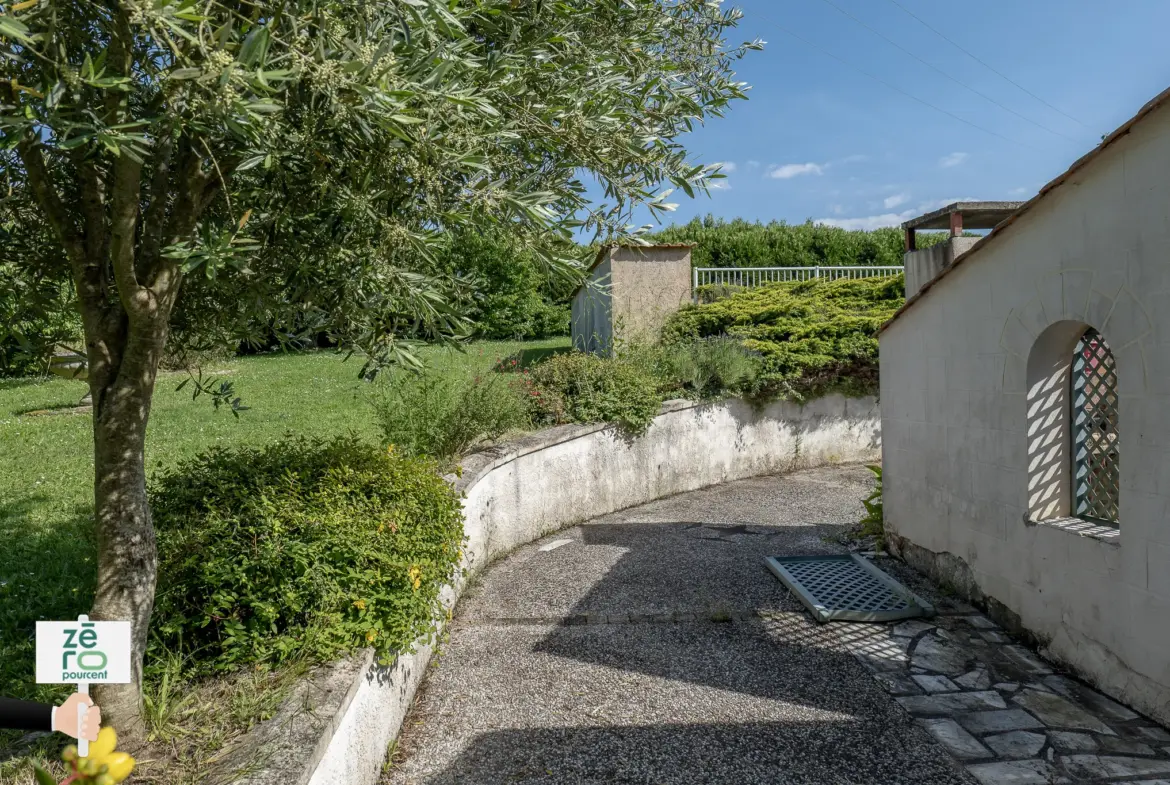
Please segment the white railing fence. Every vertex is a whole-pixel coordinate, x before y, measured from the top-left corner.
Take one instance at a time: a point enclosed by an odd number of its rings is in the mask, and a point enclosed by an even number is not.
[[[894,276],[904,272],[903,266],[829,266],[825,267],[762,267],[740,268],[693,268],[693,286],[694,296],[697,302],[700,288],[705,286],[754,287],[770,283],[816,279],[836,280],[841,278],[857,279]]]

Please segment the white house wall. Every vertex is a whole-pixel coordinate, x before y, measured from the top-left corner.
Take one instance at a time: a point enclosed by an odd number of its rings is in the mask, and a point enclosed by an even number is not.
[[[1170,720],[1170,112],[1158,109],[960,264],[883,332],[880,357],[885,519],[892,546],[962,590],[1000,610],[1001,618],[1031,632],[1052,656],[1070,665],[1106,691],[1164,721]],[[1120,537],[1095,538],[1024,520],[1032,503],[1028,427],[1028,358],[1039,335],[1057,324],[1095,326],[1113,349],[1118,369],[1120,464]]]

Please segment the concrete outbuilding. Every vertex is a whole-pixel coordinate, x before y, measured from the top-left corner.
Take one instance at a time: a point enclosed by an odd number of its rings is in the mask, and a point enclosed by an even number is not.
[[[645,246],[626,245],[610,246],[601,249],[589,271],[585,283],[574,293],[571,309],[571,331],[574,348],[593,353],[610,353],[619,342],[655,341],[667,318],[692,300],[691,244],[662,244]]]
[[[957,202],[902,224],[905,237],[905,248],[904,265],[906,296],[911,297],[927,282],[933,279],[963,253],[970,249],[980,238],[976,236],[964,236],[964,232],[970,230],[988,230],[993,228],[1022,206],[1024,202]],[[916,234],[920,230],[948,230],[948,236],[944,241],[922,249],[917,249]]]
[[[959,238],[971,207],[946,208],[963,221],[943,253],[954,257],[922,264],[912,288],[913,232],[941,216],[907,222],[907,302],[880,332],[880,357],[885,523],[891,550],[982,604],[1013,631],[1026,633],[1049,654],[1120,700],[1166,723],[1170,719],[1170,113],[1168,89],[1033,198],[1005,217],[984,238]]]

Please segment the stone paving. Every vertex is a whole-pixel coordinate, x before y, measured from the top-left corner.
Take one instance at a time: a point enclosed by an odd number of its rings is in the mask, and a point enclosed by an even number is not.
[[[744,481],[666,499],[573,527],[517,550],[479,576],[460,604],[442,654],[433,663],[383,779],[383,785],[526,783],[758,783],[863,785],[1129,782],[1170,785],[1170,735],[1149,721],[1053,670],[971,607],[943,594],[908,567],[888,558],[876,562],[941,611],[932,619],[886,624],[817,624],[763,564],[763,556],[845,553],[832,538],[860,516],[871,481],[864,467],[836,467]]]
[[[833,624],[845,647],[863,663],[887,692],[984,785],[1139,781],[1147,785],[1170,785],[1170,733],[1080,682],[1057,673],[1029,650],[1015,643],[989,619],[961,603],[953,603],[936,618],[884,625]],[[881,559],[878,563],[892,572],[905,574],[906,567]]]

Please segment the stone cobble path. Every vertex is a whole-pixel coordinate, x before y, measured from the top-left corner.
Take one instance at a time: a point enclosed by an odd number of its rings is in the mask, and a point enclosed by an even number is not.
[[[917,620],[888,625],[846,624],[833,625],[845,648],[853,653],[890,695],[957,759],[963,761],[971,774],[984,785],[1139,781],[1149,785],[1170,785],[1170,733],[1077,680],[1056,673],[1029,650],[1017,644],[991,620],[965,606],[926,621]]]
[[[817,624],[763,564],[763,557],[844,553],[833,537],[859,518],[873,480],[864,467],[847,465],[742,481],[666,499],[584,523],[525,546],[488,568],[465,593],[387,767],[382,785],[435,785],[513,783],[762,783],[859,785],[1126,782],[1170,785],[1170,738],[1164,730],[1049,667],[971,607],[944,595],[899,562],[882,558],[878,564],[941,610],[935,618],[888,624]]]

